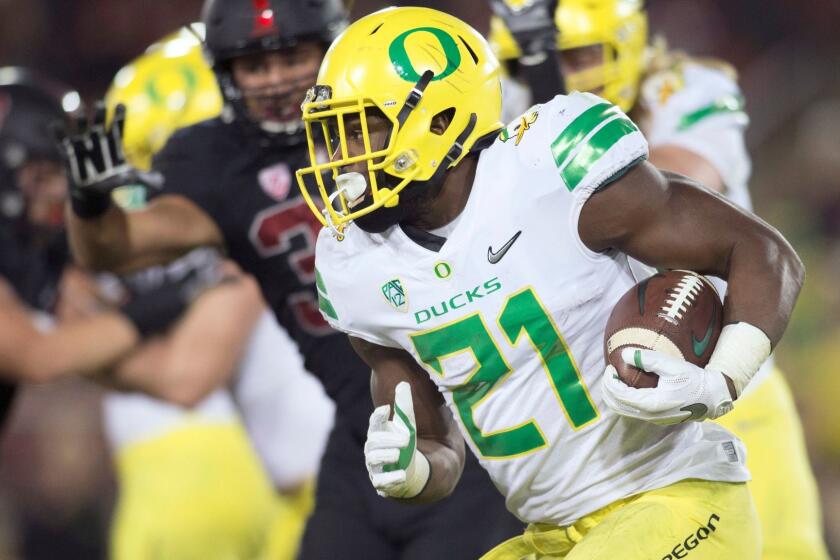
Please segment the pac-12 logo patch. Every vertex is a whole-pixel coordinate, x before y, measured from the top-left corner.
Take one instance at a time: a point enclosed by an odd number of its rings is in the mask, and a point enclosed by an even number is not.
[[[258,174],[258,181],[263,191],[274,200],[279,201],[285,200],[289,193],[292,178],[290,169],[287,164],[281,162],[272,166],[262,169]]]
[[[384,297],[396,310],[403,312],[407,312],[408,308],[407,297],[405,290],[399,279],[393,279],[382,285],[381,290]]]

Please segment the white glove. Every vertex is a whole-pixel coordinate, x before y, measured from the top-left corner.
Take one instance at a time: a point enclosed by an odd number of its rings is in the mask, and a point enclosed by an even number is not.
[[[716,418],[730,411],[734,407],[724,375],[719,371],[701,368],[684,360],[655,351],[643,349],[624,348],[621,355],[626,363],[660,376],[656,388],[633,388],[621,381],[614,367],[608,364],[604,374],[603,397],[607,405],[618,414],[662,425]]]
[[[393,420],[389,420],[391,406],[383,405],[375,409],[370,418],[365,450],[365,460],[371,481],[379,496],[397,498],[411,498],[417,496],[424,488],[430,476],[430,469],[428,460],[423,453],[417,450],[416,423],[410,384],[406,382],[400,382],[396,387],[394,404],[395,412]]]

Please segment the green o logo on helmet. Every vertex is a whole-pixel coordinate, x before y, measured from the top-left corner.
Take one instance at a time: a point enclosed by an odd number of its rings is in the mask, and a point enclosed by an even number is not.
[[[399,76],[405,80],[413,83],[419,81],[421,76],[414,67],[406,50],[405,42],[408,37],[417,32],[427,32],[435,36],[443,50],[446,60],[446,67],[441,73],[434,76],[433,81],[442,79],[453,73],[459,66],[461,62],[461,55],[456,42],[454,38],[442,29],[431,27],[418,27],[403,32],[393,40],[389,47],[389,55],[394,68]]]
[[[147,80],[145,84],[145,90],[147,95],[153,104],[157,106],[165,106],[166,97],[159,92],[158,87],[158,81],[162,78],[163,74],[157,73]],[[187,65],[181,65],[176,73],[183,79],[186,90],[186,97],[189,99],[197,87],[198,79],[193,69]]]

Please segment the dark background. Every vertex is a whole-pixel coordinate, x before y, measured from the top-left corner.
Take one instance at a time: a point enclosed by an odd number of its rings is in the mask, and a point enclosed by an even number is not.
[[[722,57],[737,67],[751,118],[748,139],[754,162],[752,188],[758,214],[786,233],[809,267],[806,287],[791,326],[776,355],[796,392],[812,460],[820,483],[828,537],[835,554],[840,554],[840,343],[840,58],[840,0],[653,0],[648,2],[652,32],[665,34],[670,43],[693,54]],[[100,558],[114,491],[109,461],[100,435],[98,390],[78,381],[25,390],[0,450],[0,559],[81,558]],[[0,65],[32,66],[77,88],[88,101],[102,96],[116,70],[174,28],[198,18],[201,0],[0,0]],[[414,3],[444,9],[471,22],[480,32],[487,30],[488,12],[485,0],[436,1]],[[359,16],[388,3],[357,0],[352,15]]]

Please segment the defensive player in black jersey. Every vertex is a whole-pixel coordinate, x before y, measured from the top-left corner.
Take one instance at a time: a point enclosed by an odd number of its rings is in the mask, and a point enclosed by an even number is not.
[[[169,558],[290,559],[293,551],[273,544],[279,533],[297,535],[287,522],[279,532],[274,525],[289,518],[280,516],[273,490],[255,450],[266,448],[264,411],[276,401],[276,386],[254,378],[252,339],[258,335],[277,345],[263,325],[255,336],[253,328],[265,309],[256,284],[226,263],[224,285],[205,291],[178,317],[206,279],[212,282],[221,260],[214,249],[198,248],[170,263],[148,268],[121,279],[106,275],[97,278],[71,265],[62,226],[68,183],[63,161],[48,126],[66,118],[60,101],[69,106],[78,99],[75,93],[22,69],[0,68],[0,269],[0,416],[6,416],[16,382],[41,382],[80,373],[114,389],[145,393],[193,410],[178,411],[134,396],[107,399],[106,430],[113,452],[119,493],[112,525],[111,559],[138,558],[151,548]],[[111,309],[112,295],[121,295],[125,286],[133,298],[123,312]],[[217,392],[208,402],[204,399],[231,379],[235,401]],[[233,401],[240,409],[248,429],[247,435],[235,419]],[[262,397],[255,397],[249,385],[258,384]],[[249,365],[244,372],[238,368],[247,353]],[[167,336],[141,337],[165,329]],[[229,496],[237,496],[242,502],[231,506]]]
[[[0,424],[5,419],[18,382],[42,382],[74,374],[98,374],[103,368],[114,365],[138,346],[144,335],[162,330],[178,317],[190,299],[182,296],[185,288],[201,288],[204,282],[190,272],[162,290],[159,285],[145,290],[141,298],[136,290],[121,309],[103,309],[94,316],[45,328],[57,304],[59,283],[71,275],[66,237],[63,230],[63,210],[67,195],[67,182],[62,158],[49,127],[68,118],[64,108],[78,103],[78,94],[66,87],[22,68],[2,68],[0,72]]]
[[[258,279],[265,297],[280,322],[298,343],[308,369],[320,378],[339,409],[336,424],[322,466],[315,509],[304,538],[301,555],[304,559],[476,558],[488,548],[520,530],[521,526],[507,511],[477,463],[468,461],[462,483],[450,499],[432,506],[406,505],[383,500],[371,489],[361,458],[371,406],[369,387],[370,371],[355,355],[345,337],[329,329],[318,311],[313,247],[320,227],[291,183],[295,170],[307,160],[298,105],[315,78],[326,45],[341,32],[347,20],[339,0],[316,2],[230,0],[205,3],[206,45],[226,103],[222,116],[177,132],[156,159],[152,176],[127,168],[114,146],[104,141],[85,144],[83,140],[118,137],[101,126],[65,140],[75,184],[69,220],[72,247],[79,262],[92,268],[125,271],[167,259],[194,246],[210,244],[225,246],[230,256]],[[110,189],[126,182],[158,183],[162,178],[164,189],[144,211],[126,214],[110,204]],[[473,522],[476,511],[482,511],[481,523]],[[119,114],[111,131],[121,127]]]

